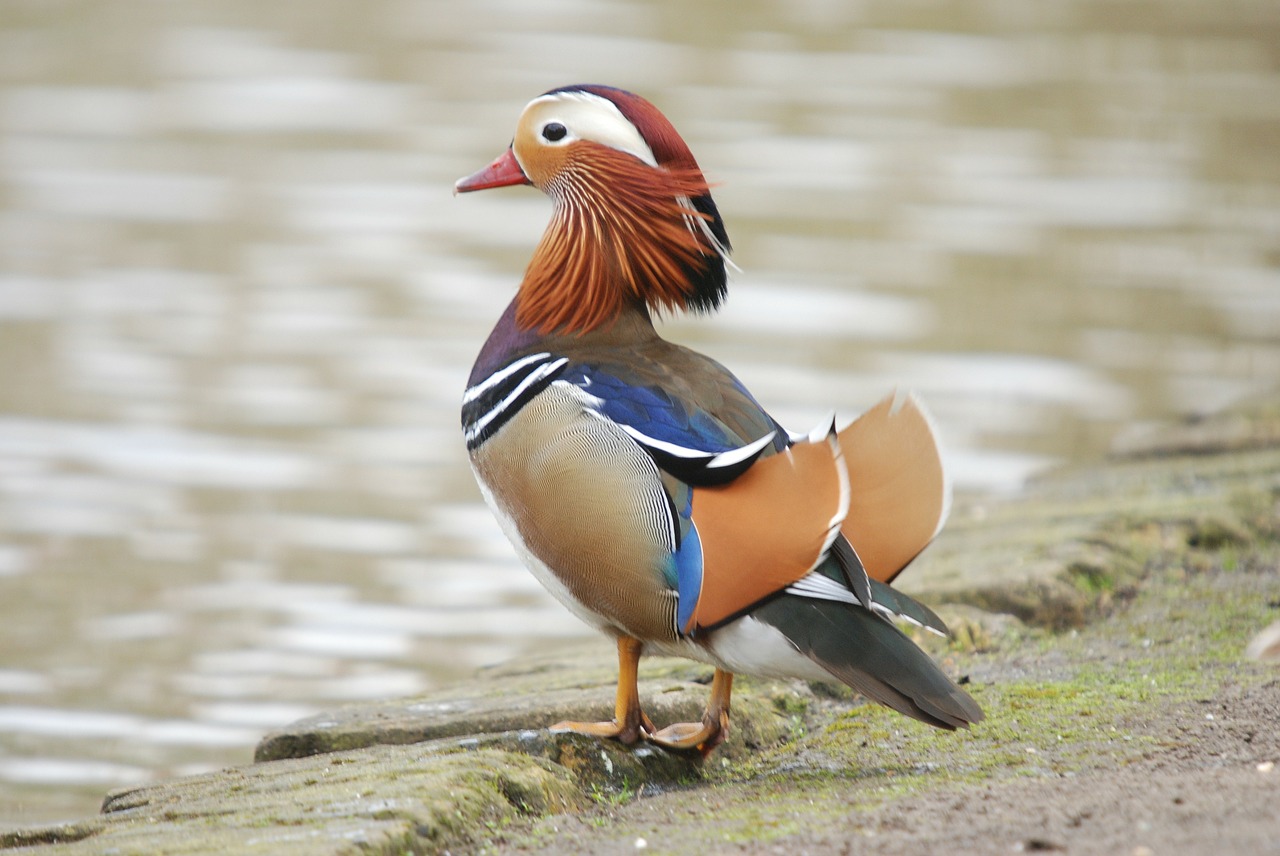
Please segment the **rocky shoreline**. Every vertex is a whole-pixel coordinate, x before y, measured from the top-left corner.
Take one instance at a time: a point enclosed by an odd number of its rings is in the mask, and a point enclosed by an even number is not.
[[[608,643],[483,670],[468,682],[423,697],[340,709],[264,736],[250,765],[109,793],[99,815],[74,822],[0,833],[0,849],[43,854],[134,853],[407,853],[509,851],[713,852],[778,848],[778,852],[928,852],[959,834],[948,823],[1008,839],[994,848],[1150,853],[1173,834],[1181,852],[1208,852],[1212,840],[1275,845],[1272,813],[1250,814],[1251,794],[1264,806],[1280,804],[1280,673],[1277,646],[1251,642],[1280,616],[1280,403],[1269,401],[1130,441],[1116,458],[1093,467],[1054,473],[1015,498],[961,506],[945,534],[908,573],[905,588],[936,607],[956,634],[931,650],[953,674],[966,681],[991,718],[966,735],[938,734],[825,685],[740,680],[729,741],[705,763],[649,747],[629,748],[544,730],[554,720],[611,716],[615,663]],[[653,659],[642,665],[642,698],[658,723],[700,716],[710,670],[693,663]],[[1226,814],[1208,807],[1182,825],[1165,820],[1152,800],[1166,799],[1165,812],[1181,819],[1215,792],[1232,797]],[[1107,811],[1048,809],[1105,798],[1109,781],[1114,797]],[[979,802],[990,816],[971,816]]]

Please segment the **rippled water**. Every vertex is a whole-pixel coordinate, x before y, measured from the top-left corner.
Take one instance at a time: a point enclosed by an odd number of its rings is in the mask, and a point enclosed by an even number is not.
[[[1099,457],[1114,436],[1153,419],[1208,412],[1277,384],[1280,361],[1280,16],[1271,2],[907,4],[893,2],[452,4],[406,0],[288,3],[39,0],[0,10],[0,824],[92,812],[105,787],[244,761],[263,730],[342,702],[411,694],[522,650],[585,632],[520,569],[480,503],[462,453],[456,408],[471,358],[509,296],[547,216],[547,203],[528,189],[450,198],[451,183],[501,151],[526,100],[551,86],[588,80],[624,85],[654,99],[682,130],[713,182],[742,266],[727,309],[714,319],[673,319],[666,332],[729,363],[787,425],[806,428],[835,406],[851,414],[897,385],[921,391],[943,427],[951,466],[963,490],[1008,490],[1045,465]]]

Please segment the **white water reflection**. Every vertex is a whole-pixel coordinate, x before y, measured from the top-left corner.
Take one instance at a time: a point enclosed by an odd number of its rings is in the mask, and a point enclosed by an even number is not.
[[[930,306],[925,300],[855,291],[832,284],[827,287],[797,287],[781,275],[744,276],[744,282],[735,283],[733,298],[717,317],[717,328],[733,330],[745,336],[789,337],[804,336],[830,336],[874,340],[917,339],[927,335],[935,322]]]
[[[0,452],[52,463],[84,465],[140,483],[167,484],[194,487],[277,490],[317,486],[326,470],[323,465],[294,451],[274,448],[261,442],[159,428],[108,423],[78,423],[0,418]]]
[[[1211,288],[1205,290],[1204,298],[1209,307],[1223,311],[1229,319],[1233,329],[1241,336],[1262,340],[1274,340],[1276,331],[1280,329],[1280,269],[1244,268],[1228,268],[1215,270],[1210,276]],[[1249,349],[1246,359],[1254,360],[1257,351],[1265,362],[1258,373],[1266,378],[1274,379],[1280,376],[1277,366],[1277,358],[1280,348],[1255,348]],[[1280,223],[1276,224],[1273,234],[1280,234]]]
[[[15,320],[29,320],[53,317],[59,308],[59,291],[54,282],[43,278],[0,274],[0,318]]]
[[[222,179],[190,174],[114,170],[32,169],[9,176],[15,191],[17,204],[30,211],[50,214],[111,220],[172,222],[199,222],[223,219],[228,215],[230,201],[227,184]]]
[[[146,767],[110,762],[67,759],[63,757],[27,757],[23,758],[0,758],[0,779],[22,785],[98,785],[105,787],[143,782],[152,777],[152,771]]]
[[[145,743],[214,746],[237,746],[252,742],[259,735],[250,729],[184,720],[160,720],[121,713],[77,711],[10,705],[0,708],[0,732],[50,736],[62,739],[113,738]]]
[[[440,5],[402,0],[355,5],[316,0],[302,17],[216,0],[69,14],[57,4],[27,4],[0,27],[0,712],[0,823],[96,809],[103,785],[245,760],[262,730],[345,701],[409,695],[531,648],[589,635],[524,573],[476,494],[459,441],[457,403],[472,358],[510,294],[548,217],[549,203],[527,187],[453,199],[452,180],[486,163],[508,142],[519,107],[544,88],[584,79],[621,84],[654,98],[684,133],[713,183],[742,267],[720,316],[669,320],[664,331],[728,364],[785,425],[805,430],[835,410],[847,418],[896,388],[920,391],[940,426],[948,468],[961,490],[1006,491],[1057,461],[1098,458],[1123,425],[1211,411],[1280,384],[1280,177],[1274,145],[1280,86],[1260,9],[1171,0],[1170,28],[1150,32],[1096,4],[998,4],[957,11],[876,2],[706,6],[662,2]]]
[[[234,701],[230,702],[206,702],[195,705],[194,710],[196,717],[203,721],[268,730],[283,722],[291,722],[307,717],[315,712],[314,708],[304,705],[275,702],[262,702],[256,703]],[[340,698],[351,698],[356,696],[344,695]],[[380,683],[378,689],[386,689]]]
[[[383,520],[353,518],[271,515],[270,533],[260,533],[255,537],[269,537],[280,543],[329,551],[387,555],[422,552],[423,547],[420,526]]]
[[[168,612],[152,611],[101,616],[84,622],[81,631],[87,640],[93,641],[154,639],[177,636],[182,629],[178,616]]]
[[[1008,403],[1011,411],[1020,403],[1044,403],[1070,406],[1090,412],[1091,418],[1117,420],[1128,416],[1130,403],[1128,391],[1090,368],[1062,360],[1024,355],[940,353],[886,354],[877,361],[892,370],[910,388],[922,390],[930,401],[952,398],[976,401],[985,399]],[[1009,424],[1009,431],[1024,431],[1024,426]]]
[[[7,128],[11,134],[119,137],[139,136],[152,123],[153,96],[146,90],[111,86],[40,85],[7,87],[0,102],[0,113]],[[6,161],[13,156],[13,149],[6,149]]]
[[[16,695],[46,693],[54,687],[48,676],[40,673],[5,669],[0,671],[0,693]]]
[[[359,63],[348,54],[296,49],[261,31],[221,29],[183,28],[168,33],[160,45],[160,74],[176,79],[162,91],[160,112],[165,122],[179,129],[224,133],[338,132],[367,132],[394,128],[405,120],[413,90],[408,84],[356,80]]]
[[[33,566],[28,551],[18,547],[7,545],[0,545],[0,577],[15,576],[27,572]]]

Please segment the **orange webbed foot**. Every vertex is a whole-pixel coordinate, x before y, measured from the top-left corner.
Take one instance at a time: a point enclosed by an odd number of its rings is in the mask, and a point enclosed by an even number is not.
[[[708,717],[701,722],[675,723],[646,736],[649,741],[669,751],[680,752],[696,752],[705,758],[721,743],[726,739],[728,727],[728,717],[726,712],[717,721]]]
[[[659,730],[640,708],[637,682],[639,658],[644,644],[632,637],[619,637],[618,644],[620,670],[615,703],[615,716],[612,720],[599,722],[561,721],[549,727],[552,733],[575,733],[597,738],[617,740],[626,745],[634,744],[643,738],[656,745],[673,752],[696,752],[705,758],[726,738],[728,730],[733,674],[717,668],[713,677],[708,705],[701,722],[676,723]]]
[[[705,758],[727,737],[729,723],[729,712],[733,674],[717,668],[713,679],[709,702],[701,722],[672,724],[656,732],[650,731],[648,735],[649,741],[670,751],[696,752]]]
[[[621,723],[617,719],[601,722],[563,721],[548,727],[552,733],[575,733],[597,738],[617,740],[626,745],[631,745],[655,732],[655,727],[649,718],[636,707],[634,716],[628,716]]]
[[[652,722],[641,710],[638,693],[638,665],[644,644],[631,637],[622,636],[618,638],[619,675],[616,693],[614,718],[608,721],[598,722],[563,721],[549,727],[552,733],[575,733],[598,738],[613,739],[628,745],[633,744],[656,730]]]

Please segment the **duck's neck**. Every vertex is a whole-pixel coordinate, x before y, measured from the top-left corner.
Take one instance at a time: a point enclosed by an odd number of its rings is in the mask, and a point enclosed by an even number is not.
[[[504,366],[516,357],[544,350],[554,353],[584,348],[603,343],[615,348],[626,348],[635,346],[658,337],[649,312],[643,304],[634,302],[625,305],[609,323],[580,334],[571,334],[558,331],[546,333],[522,325],[518,320],[521,298],[518,294],[510,303],[489,335],[474,364],[468,384],[473,385]]]

